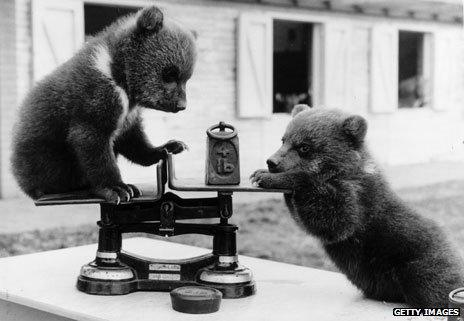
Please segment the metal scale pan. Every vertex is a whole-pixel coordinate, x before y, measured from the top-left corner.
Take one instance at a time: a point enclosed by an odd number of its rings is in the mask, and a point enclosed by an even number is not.
[[[96,197],[87,190],[77,190],[79,191],[55,194],[47,194],[34,201],[36,206],[57,205],[95,204],[107,203],[104,199]],[[132,199],[128,202],[123,202],[120,204],[135,203],[140,203],[159,200],[163,194],[165,185],[162,181],[162,172],[164,163],[162,160],[156,167],[156,184],[135,184],[142,191],[142,196]]]

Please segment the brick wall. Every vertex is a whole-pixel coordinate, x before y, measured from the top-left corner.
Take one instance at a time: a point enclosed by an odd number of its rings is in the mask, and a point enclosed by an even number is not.
[[[16,83],[17,78],[16,67],[17,58],[16,53],[16,35],[15,12],[16,8],[14,0],[5,0],[0,2],[0,96],[0,192],[2,196],[10,196],[9,191],[15,192],[14,184],[9,169],[9,156],[10,146],[11,126],[15,111],[17,90]]]
[[[11,136],[14,122],[16,118],[16,111],[18,105],[31,86],[31,69],[32,49],[30,20],[30,0],[5,0],[0,2],[0,10],[1,18],[0,23],[2,27],[1,34],[3,40],[1,48],[2,55],[0,61],[0,124],[1,128],[0,145],[0,197],[6,197],[18,196],[19,192],[10,170]]]
[[[16,8],[15,12],[16,16],[16,59],[17,81],[17,95],[18,103],[20,103],[29,89],[32,83],[32,39],[31,16],[31,4],[30,0],[16,0]]]

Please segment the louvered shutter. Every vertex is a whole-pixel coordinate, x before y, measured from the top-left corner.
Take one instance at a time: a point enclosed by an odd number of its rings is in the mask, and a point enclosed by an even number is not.
[[[325,46],[324,45],[325,61],[325,69],[324,102],[324,106],[331,108],[347,108],[349,91],[349,80],[348,82],[350,63],[350,48],[351,26],[347,24],[334,23],[325,24],[324,32]]]
[[[272,115],[272,29],[271,20],[268,16],[257,13],[243,13],[239,19],[238,45],[237,90],[238,116],[244,118],[268,117]]]
[[[33,47],[33,64],[34,80],[38,80],[50,72],[59,65],[69,59],[82,45],[84,41],[84,27],[83,2],[79,1],[65,0],[34,0],[32,3]]]
[[[396,111],[398,107],[398,30],[390,26],[380,25],[373,27],[371,34],[371,54],[370,95],[371,99],[370,103],[371,111],[375,113],[390,113]]]

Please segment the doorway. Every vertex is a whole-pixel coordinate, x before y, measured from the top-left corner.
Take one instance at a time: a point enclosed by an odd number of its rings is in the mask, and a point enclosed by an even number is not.
[[[399,108],[422,108],[427,106],[430,100],[429,85],[429,78],[430,62],[428,59],[428,45],[426,33],[405,31],[399,30],[398,58],[398,104]]]
[[[98,33],[103,30],[108,26],[121,17],[129,14],[135,12],[140,9],[139,7],[121,6],[115,6],[95,4],[90,4],[86,3],[84,6],[84,18],[85,38],[87,39],[90,37],[94,36]]]
[[[309,23],[275,19],[273,22],[273,113],[290,113],[294,105],[299,104],[306,104],[310,105],[313,103],[312,90],[312,75],[313,39],[313,24]]]

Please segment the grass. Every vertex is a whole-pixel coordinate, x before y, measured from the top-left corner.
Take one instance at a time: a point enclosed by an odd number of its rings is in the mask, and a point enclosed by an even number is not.
[[[248,204],[239,204],[235,206],[235,213],[231,221],[239,226],[238,241],[238,247],[240,254],[329,270],[336,269],[325,255],[317,240],[305,234],[292,220],[282,200],[267,200]],[[405,189],[398,191],[404,200],[419,211],[422,215],[433,219],[444,228],[452,241],[456,243],[461,254],[464,258],[464,199],[461,194],[464,189],[464,181],[444,183],[420,188]],[[74,228],[62,228],[43,231],[35,231],[17,234],[0,235],[0,257],[75,246],[97,242],[97,228],[93,225],[85,225]],[[171,241],[211,248],[211,237],[193,235],[185,235],[167,239]]]

